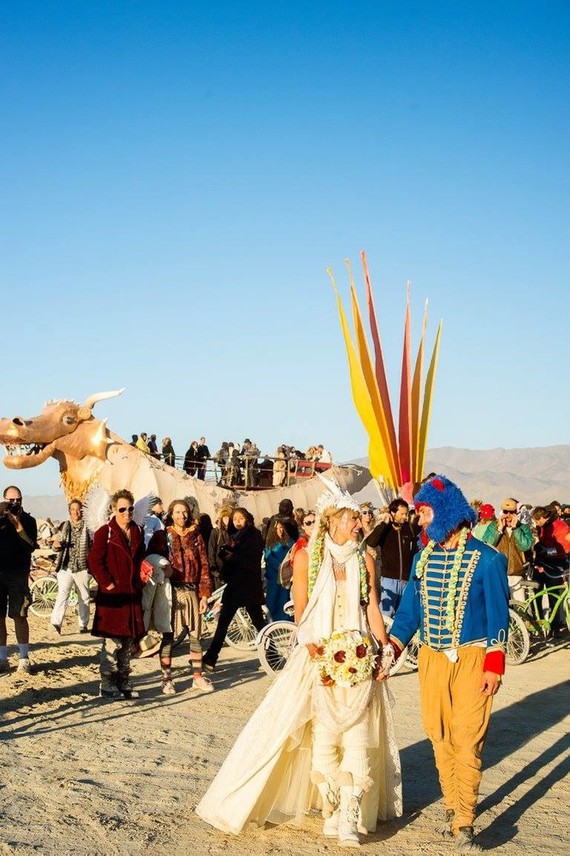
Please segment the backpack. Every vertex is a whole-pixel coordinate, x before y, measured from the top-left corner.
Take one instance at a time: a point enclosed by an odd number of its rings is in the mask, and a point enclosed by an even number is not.
[[[286,589],[290,589],[292,584],[293,572],[293,560],[295,549],[295,544],[289,550],[279,565],[277,580],[282,587]]]

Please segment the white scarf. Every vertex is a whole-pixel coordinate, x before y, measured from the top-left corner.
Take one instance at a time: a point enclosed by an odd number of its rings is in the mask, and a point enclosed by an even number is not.
[[[350,540],[341,545],[336,544],[327,533],[325,537],[325,546],[323,558],[312,593],[299,625],[297,638],[300,644],[317,643],[320,638],[329,638],[333,630],[333,619],[336,588],[332,564],[332,559],[346,566],[346,592],[347,598],[346,629],[368,632],[360,602],[360,567],[357,554],[360,548],[357,542]]]
[[[333,622],[336,588],[332,560],[345,565],[346,573],[346,627],[335,629],[358,630],[365,634],[369,633],[363,608],[360,602],[360,567],[358,559],[359,544],[353,540],[341,545],[336,544],[327,533],[325,537],[325,550],[314,588],[300,623],[298,631],[298,642],[304,645],[329,638],[333,631]],[[330,730],[341,733],[360,719],[367,709],[373,689],[372,681],[368,681],[349,689],[322,686],[315,667],[315,682],[313,692],[313,714]]]

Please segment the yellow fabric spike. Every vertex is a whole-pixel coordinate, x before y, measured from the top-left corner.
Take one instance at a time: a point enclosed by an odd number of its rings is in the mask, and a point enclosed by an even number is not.
[[[352,394],[355,406],[370,440],[369,453],[369,467],[372,474],[375,478],[381,475],[385,478],[386,482],[395,487],[386,456],[383,452],[384,447],[360,362],[357,355],[333,273],[331,268],[326,268],[335,292],[342,331],[347,352]]]
[[[370,399],[377,425],[381,438],[382,450],[375,450],[374,454],[384,463],[382,473],[389,473],[388,480],[390,484],[399,484],[400,474],[398,462],[394,460],[389,438],[389,429],[385,411],[381,401],[380,394],[363,323],[349,260],[345,260],[349,272],[353,321],[361,368]]]

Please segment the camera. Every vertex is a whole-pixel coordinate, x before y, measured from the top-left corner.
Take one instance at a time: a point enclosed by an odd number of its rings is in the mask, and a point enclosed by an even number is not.
[[[2,501],[0,504],[0,528],[3,528],[11,524],[10,523],[7,513],[11,511],[11,507],[10,503],[6,501]]]

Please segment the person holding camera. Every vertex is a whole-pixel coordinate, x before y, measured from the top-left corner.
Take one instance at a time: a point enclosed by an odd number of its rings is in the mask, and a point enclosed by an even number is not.
[[[420,531],[416,524],[408,522],[409,506],[405,500],[398,498],[389,503],[387,514],[381,515],[381,521],[366,538],[365,542],[368,547],[378,549],[381,557],[381,593],[380,604],[382,613],[394,617],[400,603],[409,578],[413,559],[418,550],[417,538]]]
[[[6,616],[14,621],[15,633],[19,649],[18,671],[28,673],[32,672],[29,657],[29,626],[26,614],[31,600],[28,581],[32,553],[37,547],[37,524],[34,517],[22,510],[22,492],[15,486],[10,486],[4,489],[3,500],[0,504],[0,672],[6,672],[10,669],[7,653],[7,637]]]
[[[59,551],[56,567],[58,587],[58,592],[51,617],[51,623],[58,634],[61,634],[61,629],[71,590],[76,589],[78,597],[78,610],[79,632],[83,634],[88,632],[90,606],[89,575],[87,564],[87,557],[90,545],[89,533],[83,518],[83,505],[79,499],[72,499],[68,507],[70,520],[63,523],[60,533],[56,534],[53,539],[53,548]]]

